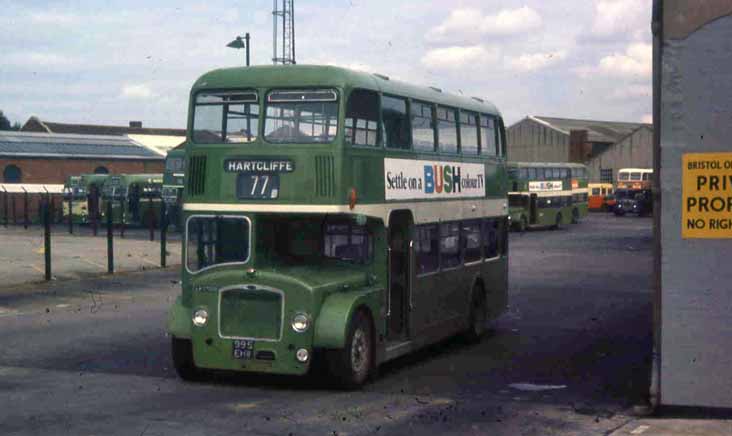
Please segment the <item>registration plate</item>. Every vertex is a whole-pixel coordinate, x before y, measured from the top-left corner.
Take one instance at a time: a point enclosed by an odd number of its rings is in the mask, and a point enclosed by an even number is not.
[[[248,360],[254,358],[254,348],[255,340],[233,340],[233,357],[236,359]]]

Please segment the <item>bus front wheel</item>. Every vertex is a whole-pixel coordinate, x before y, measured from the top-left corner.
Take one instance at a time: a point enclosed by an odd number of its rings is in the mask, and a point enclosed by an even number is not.
[[[331,373],[337,380],[342,387],[352,389],[360,387],[370,375],[374,363],[373,353],[374,347],[372,321],[363,309],[354,314],[349,326],[344,349],[329,350],[327,358],[329,368]]]
[[[179,377],[184,380],[189,381],[195,381],[200,380],[202,373],[200,369],[196,367],[193,358],[191,341],[187,339],[183,339],[172,336],[171,339],[171,346],[173,365]]]

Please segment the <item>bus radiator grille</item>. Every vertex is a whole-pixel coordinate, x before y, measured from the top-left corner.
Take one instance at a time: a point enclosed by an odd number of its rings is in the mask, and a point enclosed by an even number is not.
[[[189,163],[188,186],[188,193],[191,195],[203,195],[205,191],[206,163],[206,156],[192,156]]]
[[[320,197],[335,197],[335,165],[333,156],[322,155],[315,157],[316,181],[316,195]]]

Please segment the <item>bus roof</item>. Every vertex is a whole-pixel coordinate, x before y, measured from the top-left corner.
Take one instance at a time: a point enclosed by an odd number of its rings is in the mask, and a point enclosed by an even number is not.
[[[492,103],[479,99],[446,93],[436,88],[417,86],[391,79],[386,76],[361,72],[334,66],[308,65],[262,65],[258,66],[218,69],[205,73],[195,83],[192,89],[192,94],[201,89],[221,89],[254,87],[262,88],[322,87],[361,88],[426,101],[453,107],[500,116],[500,112]]]
[[[551,163],[553,162],[507,162],[507,167],[520,168],[535,168],[548,167],[555,168],[553,167],[564,168],[586,168],[586,165],[578,163],[557,162]]]
[[[653,172],[653,169],[647,168],[623,168],[618,170],[620,171],[618,172]]]
[[[149,183],[158,184],[162,183],[163,175],[162,173],[153,173],[149,174],[124,174],[114,175],[109,177],[108,181],[115,180],[119,180],[128,183],[142,182]]]

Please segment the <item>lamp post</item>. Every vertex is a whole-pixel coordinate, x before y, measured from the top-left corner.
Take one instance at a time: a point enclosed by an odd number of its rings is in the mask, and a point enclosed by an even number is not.
[[[246,48],[246,66],[250,66],[250,36],[247,32],[244,37],[238,36],[232,41],[226,45],[228,47],[237,49]]]

